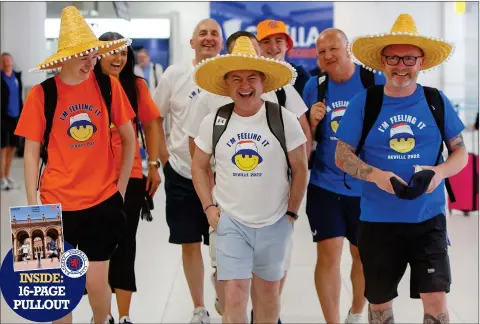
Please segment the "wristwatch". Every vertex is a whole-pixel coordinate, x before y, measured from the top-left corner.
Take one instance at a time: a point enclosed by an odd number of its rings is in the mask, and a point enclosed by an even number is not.
[[[286,214],[287,215],[294,218],[296,220],[297,220],[299,216],[295,213],[290,211],[287,211]]]
[[[148,166],[153,166],[157,168],[159,168],[161,164],[160,161],[160,159],[155,160],[157,161],[148,161]]]

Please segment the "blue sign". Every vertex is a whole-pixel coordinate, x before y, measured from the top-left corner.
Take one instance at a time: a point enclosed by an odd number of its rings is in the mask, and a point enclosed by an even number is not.
[[[223,34],[225,40],[232,34],[241,30],[252,32],[256,35],[256,27],[259,22],[267,19],[271,19],[283,21],[287,26],[288,33],[294,42],[294,48],[287,53],[287,61],[297,65],[301,65],[306,69],[311,71],[317,68],[315,44],[319,34],[323,30],[333,26],[333,2],[237,2],[210,2],[210,16],[218,22],[222,28]]]
[[[82,255],[83,252],[73,249],[66,241],[64,244],[65,251],[61,258],[63,262],[60,268],[48,268],[50,261],[45,258],[42,268],[20,271],[15,271],[12,250],[9,251],[3,261],[0,271],[0,286],[3,297],[12,310],[21,317],[30,321],[37,322],[51,322],[62,318],[72,312],[82,299],[86,285],[86,263],[83,259],[81,264],[76,261],[76,254]],[[32,265],[36,265],[36,261],[27,261]],[[66,272],[63,268],[67,268],[71,272]],[[70,258],[67,254],[74,254]],[[78,269],[77,273],[73,272]]]

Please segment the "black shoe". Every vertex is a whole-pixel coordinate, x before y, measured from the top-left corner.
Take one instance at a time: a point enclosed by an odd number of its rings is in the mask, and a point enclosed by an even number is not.
[[[253,308],[251,312],[251,317],[250,324],[253,324],[253,317],[254,319],[253,312]],[[282,324],[281,319],[280,321],[280,317],[277,323],[278,324]]]

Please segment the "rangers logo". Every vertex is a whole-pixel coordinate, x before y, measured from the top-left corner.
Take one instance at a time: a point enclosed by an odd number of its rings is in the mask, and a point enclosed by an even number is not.
[[[269,27],[273,29],[277,28],[277,22],[273,20],[269,22],[268,25]]]
[[[86,274],[89,264],[88,258],[83,251],[76,249],[72,249],[67,251],[63,255],[61,259],[61,269],[63,273],[67,276],[71,278],[78,278]]]

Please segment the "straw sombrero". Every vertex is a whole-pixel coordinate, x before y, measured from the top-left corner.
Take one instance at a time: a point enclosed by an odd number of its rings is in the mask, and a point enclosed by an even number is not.
[[[381,62],[381,53],[384,47],[395,44],[407,44],[416,46],[422,49],[424,53],[424,63],[422,67],[424,71],[429,70],[439,65],[448,59],[454,53],[454,46],[438,38],[419,35],[414,19],[409,14],[401,14],[396,20],[389,33],[383,33],[359,37],[353,40],[349,46],[349,52],[357,61],[369,70],[377,70],[382,71],[384,67]]]
[[[201,62],[195,67],[193,76],[196,83],[203,90],[222,96],[228,96],[227,85],[223,77],[229,72],[241,70],[252,70],[262,72],[265,76],[265,80],[263,83],[263,92],[266,93],[283,87],[289,83],[294,84],[297,76],[296,70],[289,64],[285,62],[258,56],[249,37],[243,36],[237,39],[231,54],[221,55],[207,59]]]
[[[63,62],[75,57],[87,55],[97,49],[99,57],[104,57],[113,53],[130,45],[131,40],[126,38],[112,41],[100,41],[95,35],[76,7],[70,6],[63,9],[61,16],[60,33],[58,41],[58,47],[57,52],[29,71],[32,72],[38,72],[50,70],[60,69]]]

